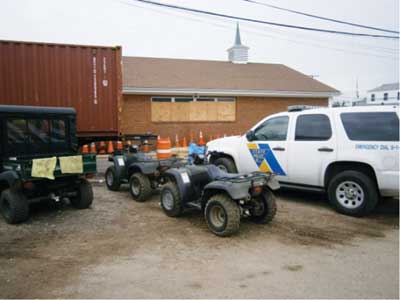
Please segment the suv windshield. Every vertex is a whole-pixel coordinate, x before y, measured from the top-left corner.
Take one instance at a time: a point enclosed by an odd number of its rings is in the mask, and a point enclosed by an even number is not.
[[[26,119],[20,118],[8,118],[6,122],[6,137],[7,135],[6,153],[11,156],[28,155],[38,155],[56,152],[68,152],[70,148],[67,134],[66,121],[62,119],[46,119],[30,118]]]
[[[361,141],[399,141],[399,118],[395,112],[361,112],[359,113],[342,113],[341,118],[347,135],[350,140]]]

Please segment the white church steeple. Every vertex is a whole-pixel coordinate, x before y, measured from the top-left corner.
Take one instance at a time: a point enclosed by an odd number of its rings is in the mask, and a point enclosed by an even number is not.
[[[235,42],[233,46],[227,50],[228,52],[228,58],[230,62],[235,63],[242,64],[246,64],[248,61],[248,53],[249,47],[245,46],[241,44],[241,40],[240,33],[239,25],[237,22],[236,31]]]

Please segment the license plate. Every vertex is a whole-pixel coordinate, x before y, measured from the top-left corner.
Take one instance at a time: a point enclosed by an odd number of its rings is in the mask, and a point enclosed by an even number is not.
[[[181,176],[184,183],[190,183],[190,180],[188,175],[185,171],[184,173],[181,173]]]

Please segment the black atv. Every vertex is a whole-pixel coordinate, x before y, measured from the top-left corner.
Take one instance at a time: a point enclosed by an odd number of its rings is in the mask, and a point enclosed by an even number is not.
[[[105,177],[106,185],[109,190],[116,191],[120,189],[121,184],[128,183],[131,196],[135,201],[142,202],[146,201],[152,194],[154,190],[155,190],[165,183],[164,172],[171,167],[177,167],[182,165],[181,159],[177,158],[173,158],[162,160],[154,159],[147,154],[139,151],[139,147],[136,145],[132,145],[125,151],[119,153],[117,152],[109,157],[109,161],[113,161],[113,165],[106,170]]]
[[[0,211],[7,223],[19,223],[28,219],[30,204],[36,202],[52,200],[57,202],[67,197],[73,206],[79,209],[87,208],[91,206],[93,199],[92,185],[86,180],[96,175],[96,154],[78,154],[78,139],[76,135],[76,111],[72,108],[37,107],[25,106],[12,106],[0,105]],[[36,172],[37,164],[42,161],[53,161],[49,166],[45,167],[47,175]],[[68,165],[73,161],[77,168],[68,170]]]
[[[214,165],[188,165],[182,168],[176,168],[170,169],[165,172],[165,176],[168,176],[168,182],[162,187],[161,194],[161,207],[168,216],[172,217],[176,217],[180,216],[185,208],[194,208],[204,212],[206,221],[209,228],[213,233],[219,236],[228,236],[236,233],[239,229],[241,218],[247,218],[256,223],[268,223],[273,219],[276,213],[276,203],[272,191],[279,188],[279,184],[272,174],[256,172],[245,175],[239,174],[230,174],[223,171]]]

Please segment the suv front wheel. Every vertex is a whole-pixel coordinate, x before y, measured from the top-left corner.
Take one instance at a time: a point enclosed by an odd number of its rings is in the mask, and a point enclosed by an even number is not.
[[[379,198],[375,182],[368,176],[361,172],[357,171],[343,171],[332,178],[328,186],[328,195],[331,205],[340,213],[353,216],[364,216],[371,212],[377,204]]]
[[[237,169],[235,163],[231,158],[225,157],[221,157],[217,159],[212,163],[222,170],[228,173],[237,173]]]

